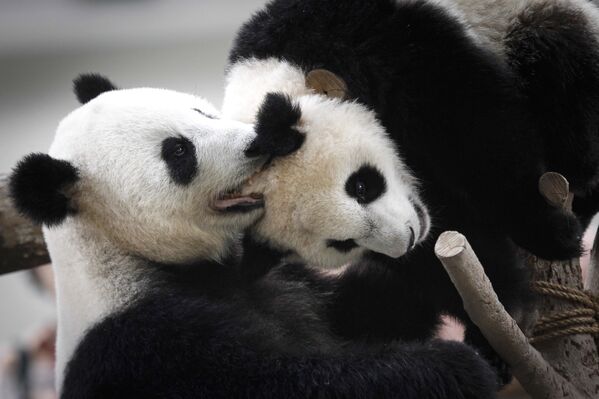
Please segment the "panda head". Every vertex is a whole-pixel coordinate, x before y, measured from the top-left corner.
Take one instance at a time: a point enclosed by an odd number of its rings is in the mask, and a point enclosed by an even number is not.
[[[265,241],[280,249],[293,251],[310,264],[321,267],[334,267],[355,260],[368,250],[397,258],[409,251],[427,235],[430,223],[428,214],[419,197],[415,180],[400,158],[393,143],[377,120],[373,112],[358,104],[316,95],[302,95],[293,100],[301,113],[296,128],[305,135],[305,142],[299,150],[289,156],[275,159],[268,168],[251,179],[244,192],[259,192],[264,194],[266,205],[265,215],[253,226],[253,232],[259,240]],[[258,120],[263,112],[263,107],[258,113]],[[291,102],[288,96],[279,95]]]
[[[232,238],[263,215],[263,201],[261,195],[250,193],[244,195],[236,194],[240,186],[263,166],[269,156],[262,154],[247,155],[246,151],[256,136],[253,125],[221,119],[213,106],[198,97],[166,90],[145,88],[118,90],[106,79],[96,75],[84,75],[75,82],[75,93],[84,104],[63,119],[58,128],[49,154],[32,154],[23,159],[15,169],[11,178],[11,194],[17,208],[34,221],[52,228],[75,228],[94,241],[102,236],[125,252],[160,262],[185,262],[201,258],[219,258],[225,255]]]

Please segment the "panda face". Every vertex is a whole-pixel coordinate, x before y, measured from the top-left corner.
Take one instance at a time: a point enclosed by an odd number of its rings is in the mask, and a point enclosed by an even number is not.
[[[427,235],[430,223],[428,215],[418,196],[415,181],[402,162],[385,132],[372,113],[358,104],[343,102],[314,95],[297,97],[302,116],[297,128],[306,134],[306,140],[298,151],[284,158],[276,159],[268,169],[253,178],[244,190],[264,193],[266,204],[265,214],[254,227],[257,237],[282,249],[294,251],[308,263],[319,267],[334,267],[355,260],[368,250],[396,257],[406,253]]]
[[[76,215],[68,220],[81,226],[93,226],[95,234],[102,234],[127,252],[161,262],[184,262],[198,258],[218,258],[224,255],[232,238],[263,214],[262,196],[250,193],[243,196],[236,194],[238,187],[263,166],[266,157],[247,157],[244,152],[256,135],[253,126],[218,118],[218,113],[210,104],[194,96],[159,89],[133,89],[106,92],[74,111],[60,125],[49,155],[70,162],[78,172],[79,180],[69,195]]]

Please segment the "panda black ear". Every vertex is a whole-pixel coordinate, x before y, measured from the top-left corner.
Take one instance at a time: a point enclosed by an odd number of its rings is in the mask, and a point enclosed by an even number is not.
[[[305,135],[299,132],[295,127],[299,122],[301,117],[301,111],[298,105],[294,103],[287,95],[280,93],[268,93],[258,112],[255,127],[257,136],[245,152],[247,157],[252,157],[261,155],[282,156],[289,154],[300,148],[304,141]]]
[[[37,224],[44,224],[48,226],[58,225],[70,214],[74,212],[66,192],[79,178],[78,170],[68,161],[54,159],[48,155],[36,153],[28,155],[18,163],[10,177],[9,186],[10,196],[16,209]]]
[[[117,90],[118,89],[110,80],[103,76],[98,74],[80,74],[74,81],[74,91],[80,103],[84,104],[101,94],[107,91]]]

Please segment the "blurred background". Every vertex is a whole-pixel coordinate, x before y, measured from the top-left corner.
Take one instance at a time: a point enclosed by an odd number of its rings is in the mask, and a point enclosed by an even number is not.
[[[59,120],[78,105],[72,91],[72,79],[82,72],[98,72],[106,75],[121,87],[163,87],[201,95],[220,107],[223,93],[225,60],[236,30],[266,0],[0,0],[0,173],[7,173],[23,155],[36,151],[47,151]],[[0,277],[0,360],[7,350],[40,344],[47,329],[54,321],[54,309],[51,294],[34,286],[30,273],[23,272]],[[10,397],[0,387],[0,398]]]

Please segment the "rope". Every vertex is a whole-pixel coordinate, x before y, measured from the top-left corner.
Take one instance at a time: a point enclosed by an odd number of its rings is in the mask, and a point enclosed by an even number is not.
[[[599,296],[594,295],[589,292],[564,286],[559,284],[540,281],[532,284],[532,290],[539,294],[569,301],[577,305],[578,308],[555,313],[549,316],[543,317],[537,322],[530,339],[531,344],[550,340],[570,335],[581,334],[588,334],[599,337]]]

